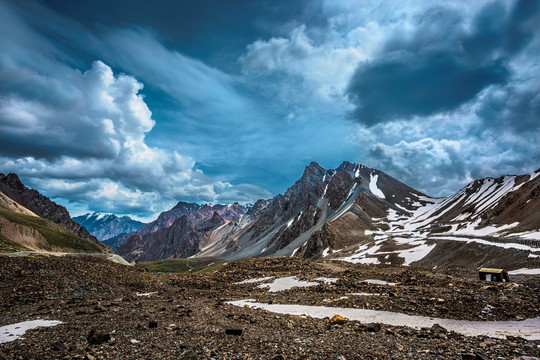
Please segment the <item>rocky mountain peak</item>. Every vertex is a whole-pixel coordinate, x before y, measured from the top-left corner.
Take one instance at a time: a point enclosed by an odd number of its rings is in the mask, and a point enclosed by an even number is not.
[[[183,201],[179,201],[171,210],[179,210],[179,209],[183,210],[194,211],[199,209],[200,207],[198,204],[194,203],[188,203]]]
[[[221,225],[225,223],[225,221],[221,215],[216,211],[214,211],[214,212],[211,219],[209,220],[208,225],[211,225],[213,228],[214,226],[216,227]]]
[[[322,167],[316,162],[311,162],[305,169],[303,175],[303,177],[308,176],[323,176],[326,170]]]
[[[337,169],[336,167],[336,172],[346,172],[350,173],[354,177],[365,176],[366,173],[370,173],[377,170],[375,170],[365,166],[365,165],[354,163],[348,161],[344,161]]]
[[[10,173],[6,176],[3,176],[3,174],[2,174],[2,178],[9,187],[15,190],[22,190],[25,188],[24,184],[20,181],[19,176],[14,173]]]

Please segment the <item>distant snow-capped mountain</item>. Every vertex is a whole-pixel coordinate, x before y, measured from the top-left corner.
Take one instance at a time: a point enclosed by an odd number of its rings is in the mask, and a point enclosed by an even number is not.
[[[89,213],[84,215],[78,216],[73,218],[74,221],[83,226],[94,236],[102,241],[107,240],[123,233],[130,233],[138,229],[145,224],[139,221],[134,220],[127,216],[119,217],[113,214]]]

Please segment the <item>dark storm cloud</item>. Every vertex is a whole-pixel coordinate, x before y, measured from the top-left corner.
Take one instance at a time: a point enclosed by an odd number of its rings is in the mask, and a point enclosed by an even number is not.
[[[510,130],[516,133],[521,133],[535,131],[540,123],[540,84],[534,84],[530,86],[511,85],[504,88],[499,91],[489,94],[479,106],[476,113],[483,121],[482,125],[486,125],[490,128],[496,130]],[[484,129],[478,129],[479,132]]]
[[[140,0],[101,0],[85,1],[45,0],[47,6],[91,28],[98,29],[104,26],[118,28],[130,27],[134,25],[153,29],[165,36],[167,44],[180,49],[186,54],[222,68],[231,69],[236,68],[236,60],[247,43],[273,33],[275,29],[285,23],[301,22],[306,23],[323,23],[326,19],[320,16],[320,0],[301,0],[297,1],[281,0],[229,0],[225,1],[217,0],[183,1],[156,0],[152,1]]]
[[[356,107],[352,115],[359,121],[368,125],[399,119],[409,119],[415,116],[424,116],[456,110],[461,105],[473,99],[480,92],[491,85],[505,85],[511,80],[511,71],[509,62],[532,39],[534,30],[532,23],[539,10],[539,1],[517,1],[514,6],[507,10],[502,3],[496,2],[483,7],[476,15],[469,27],[457,12],[444,8],[431,8],[416,19],[415,29],[411,36],[400,33],[389,38],[386,42],[381,53],[372,60],[360,64],[350,82],[347,91],[349,98]]]

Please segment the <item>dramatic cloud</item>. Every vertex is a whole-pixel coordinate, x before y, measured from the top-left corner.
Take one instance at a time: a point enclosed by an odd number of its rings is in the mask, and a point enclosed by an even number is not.
[[[344,111],[343,93],[349,80],[358,62],[367,58],[366,50],[355,46],[370,37],[371,42],[377,37],[378,27],[371,23],[363,27],[356,28],[353,32],[344,35],[334,31],[329,31],[325,40],[317,46],[314,40],[310,38],[306,32],[306,26],[302,25],[291,30],[287,37],[274,37],[267,41],[259,40],[247,46],[247,52],[239,58],[244,73],[249,76],[264,79],[269,83],[280,81],[288,82],[298,94],[296,97],[307,97],[306,101],[311,102],[315,97],[319,101],[338,104]],[[289,94],[283,94],[287,87],[279,87],[284,99],[290,98]],[[318,36],[314,32],[313,36]],[[285,75],[282,79],[281,74]]]
[[[150,217],[180,200],[202,202],[250,202],[286,191],[311,160],[331,169],[347,159],[378,168],[431,195],[449,195],[474,178],[532,171],[540,162],[540,88],[538,56],[540,49],[540,5],[539,1],[457,0],[441,2],[365,0],[269,1],[223,3],[212,0],[202,5],[181,2],[135,7],[127,0],[109,2],[98,0],[88,4],[63,0],[47,2],[0,0],[0,32],[0,62],[0,172],[16,171],[24,181],[78,213],[89,210]]]
[[[461,144],[457,141],[445,140],[435,140],[431,138],[425,138],[411,143],[402,141],[395,145],[391,146],[381,143],[377,143],[369,149],[369,158],[380,168],[387,169],[391,169],[391,174],[397,178],[406,181],[410,179],[420,179],[415,181],[416,185],[419,189],[427,189],[438,188],[442,190],[441,193],[445,193],[448,188],[453,188],[457,185],[453,182],[457,179],[463,179],[464,177],[468,180],[463,164]],[[440,176],[444,174],[447,176]]]
[[[505,84],[509,81],[511,74],[509,62],[532,38],[532,22],[539,9],[538,3],[530,1],[518,1],[512,9],[506,9],[502,3],[488,4],[477,13],[470,24],[466,23],[460,14],[451,9],[441,7],[429,9],[418,16],[413,31],[403,31],[386,40],[382,52],[372,60],[363,62],[359,65],[348,87],[349,98],[356,106],[353,117],[365,124],[371,125],[381,122],[430,115],[440,112],[449,112],[457,109],[463,104],[473,99],[484,89],[491,85]]]
[[[215,113],[217,108],[225,118],[248,110],[248,100],[239,94],[233,77],[207,65],[200,61],[186,56],[176,51],[167,49],[150,31],[142,29],[123,29],[107,32],[104,36],[104,40],[98,44],[96,51],[113,64],[121,67],[146,83],[162,90],[183,106],[184,111],[194,108],[198,110],[196,115],[205,116]]]
[[[115,75],[111,67],[99,60],[93,62],[89,69],[81,71],[55,59],[55,55],[60,52],[56,43],[42,36],[25,24],[13,9],[2,4],[0,32],[16,34],[13,38],[1,37],[2,45],[10,52],[2,52],[0,60],[0,160],[3,165],[1,171],[15,171],[26,181],[49,196],[70,202],[89,204],[88,210],[138,214],[144,217],[165,209],[180,199],[194,201],[216,201],[224,198],[230,201],[253,202],[262,196],[269,197],[270,193],[254,185],[245,184],[233,185],[228,182],[214,181],[195,168],[195,159],[174,151],[148,145],[145,139],[156,123],[142,94],[143,84],[133,76],[120,73]],[[174,53],[165,52],[174,58],[170,65],[178,65],[189,70],[175,73],[171,67],[149,72],[149,77],[166,88],[167,92],[187,102],[197,101],[201,107],[204,96],[212,97],[219,103],[218,107],[223,110],[226,105],[238,108],[240,104],[231,104],[233,90],[227,88],[230,80],[200,63]],[[166,51],[155,42],[144,43],[144,33],[136,40],[123,39],[133,44],[142,44],[156,53]],[[211,93],[203,94],[202,84],[208,85]],[[27,59],[38,59],[48,54],[42,61],[27,63]],[[132,51],[131,56],[142,58],[143,54]],[[125,67],[139,72],[137,65]],[[175,85],[181,74],[185,81]],[[171,71],[170,82],[165,75],[167,71]]]
[[[3,69],[10,72],[10,76],[2,77],[9,91],[5,91],[0,98],[0,151],[6,155],[29,156],[51,159],[67,155],[79,157],[104,158],[116,158],[127,148],[133,149],[135,143],[141,144],[145,135],[154,125],[150,111],[138,93],[143,86],[130,76],[122,75],[115,77],[110,67],[97,60],[89,70],[83,73],[72,69],[58,68],[56,73],[43,74],[28,68]]]

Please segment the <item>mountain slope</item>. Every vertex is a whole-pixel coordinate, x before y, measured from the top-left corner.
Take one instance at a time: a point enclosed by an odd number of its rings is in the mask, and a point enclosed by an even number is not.
[[[508,175],[497,178],[487,178],[475,180],[450,197],[444,198],[422,198],[420,203],[411,203],[412,211],[404,218],[399,219],[400,213],[389,213],[387,219],[392,232],[426,232],[440,234],[478,236],[507,237],[521,236],[525,238],[540,238],[537,234],[540,226],[540,169],[530,174],[522,175]]]
[[[25,250],[37,250],[71,252],[75,251],[90,252],[102,252],[103,248],[92,243],[78,236],[66,229],[48,220],[41,218],[32,212],[0,192],[0,252],[11,252]]]
[[[27,209],[10,198],[0,191],[0,209],[14,212],[31,216],[38,216],[35,214],[31,211]]]
[[[266,201],[260,201],[236,223],[230,225],[228,234],[215,241],[204,255],[232,258],[275,255],[280,256],[302,255],[309,257],[319,257],[324,249],[311,244],[321,234],[313,234],[322,229],[328,233],[335,233],[334,240],[338,241],[339,246],[347,246],[365,237],[365,230],[376,230],[374,219],[384,217],[388,210],[403,211],[410,206],[409,199],[418,200],[425,195],[394,179],[381,171],[356,164],[345,162],[336,169],[326,170],[316,163],[311,163],[305,170],[301,178],[283,194]]]
[[[384,173],[361,165],[345,162],[335,170],[326,170],[315,163],[308,165],[300,179],[283,194],[268,200],[260,200],[242,217],[223,226],[218,234],[211,236],[207,246],[198,256],[215,256],[227,259],[261,256],[298,256],[310,258],[326,257],[339,258],[354,262],[375,263],[383,262],[410,264],[426,258],[431,252],[450,256],[439,248],[451,246],[449,242],[462,241],[465,252],[475,246],[467,243],[474,242],[483,246],[496,246],[502,251],[507,248],[524,250],[519,256],[536,258],[536,239],[540,240],[540,171],[518,176],[505,176],[495,179],[489,178],[476,180],[455,194],[446,198],[433,198],[413,189]],[[490,258],[496,258],[501,251],[493,251]]]
[[[84,215],[73,218],[73,220],[88,230],[90,234],[96,237],[101,241],[103,241],[117,236],[121,234],[131,233],[137,230],[145,224],[139,221],[134,220],[127,216],[118,217],[113,214],[103,214],[95,213],[91,214],[89,213]]]
[[[30,249],[39,250],[67,252],[104,252],[104,248],[92,243],[87,240],[80,237],[68,230],[48,220],[38,217],[5,210],[0,210],[0,232],[5,238]]]
[[[86,229],[75,222],[71,218],[68,211],[62,206],[57,204],[37,191],[24,186],[16,174],[11,173],[6,176],[0,172],[0,191],[16,202],[40,217],[49,220],[72,232],[78,236],[100,247],[107,247],[96,238],[90,235]]]
[[[207,238],[213,234],[216,229],[245,213],[245,208],[237,203],[229,205],[214,205],[208,204],[202,205],[180,202],[172,209],[161,213],[155,221],[143,226],[132,234],[122,235],[114,239],[117,247],[117,252],[129,261],[149,261],[166,259],[176,257],[187,257],[195,254],[201,250],[208,241]]]

